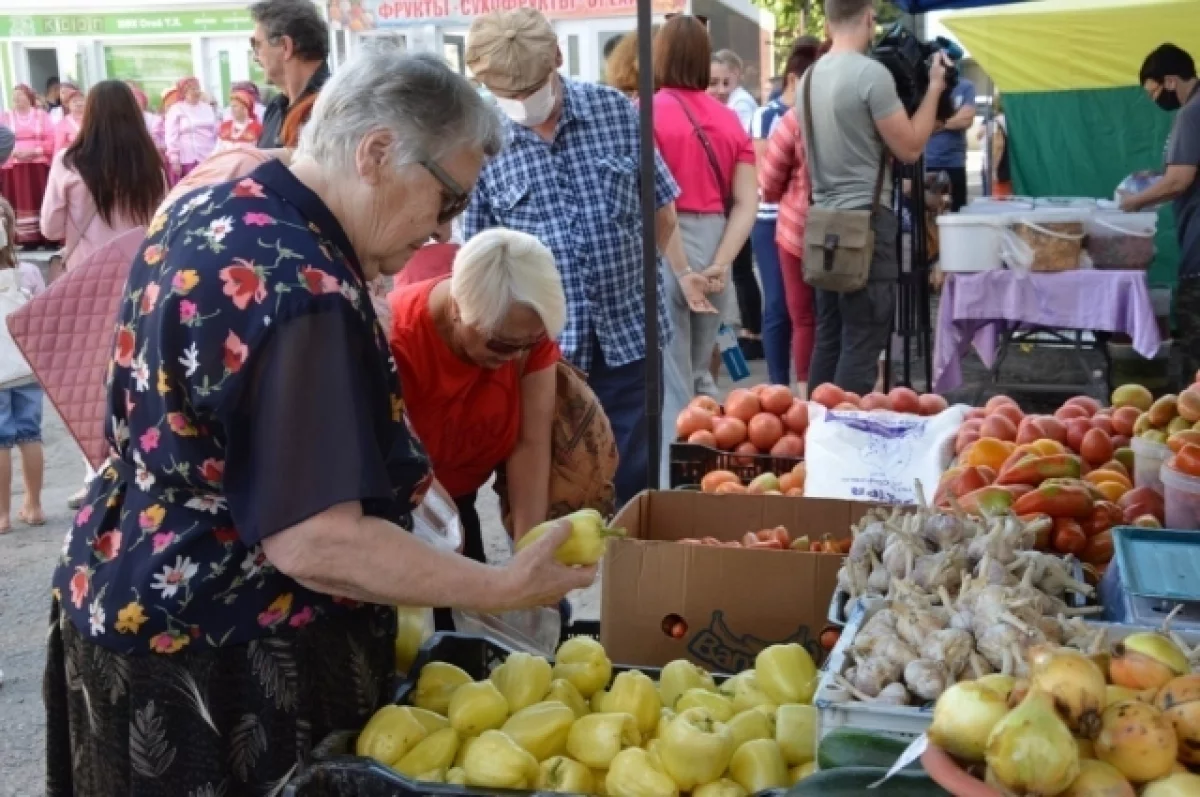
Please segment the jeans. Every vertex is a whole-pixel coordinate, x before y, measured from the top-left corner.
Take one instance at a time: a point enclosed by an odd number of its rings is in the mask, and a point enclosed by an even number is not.
[[[16,446],[31,443],[40,443],[42,439],[43,390],[36,382],[0,390],[0,449],[10,449]]]
[[[593,335],[592,343],[593,352],[591,369],[588,375],[588,385],[596,395],[610,422],[618,450],[619,462],[614,483],[617,505],[622,506],[648,485],[649,461],[647,443],[649,433],[646,412],[646,386],[645,359],[614,367],[607,364],[598,340]],[[673,417],[668,422],[673,426],[675,421]],[[664,418],[664,426],[669,420]]]
[[[735,288],[741,329],[756,336],[761,334],[763,321],[762,296],[754,271],[754,252],[750,241],[747,241],[736,257],[731,265],[731,280]],[[704,269],[709,263],[699,266]]]
[[[789,315],[787,297],[781,270],[779,251],[775,242],[776,219],[756,219],[751,236],[754,256],[762,286],[764,305],[762,332],[764,354],[767,364],[769,381],[775,384],[790,385],[790,359],[792,340],[792,327]]]

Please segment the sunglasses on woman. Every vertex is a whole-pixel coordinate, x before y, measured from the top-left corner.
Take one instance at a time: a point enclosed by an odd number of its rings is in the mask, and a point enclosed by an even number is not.
[[[488,339],[485,344],[486,348],[492,353],[503,356],[508,356],[516,354],[522,354],[531,350],[542,343],[546,340],[546,335],[543,334],[530,341],[519,344],[495,338]]]
[[[470,202],[470,193],[464,190],[445,170],[432,160],[424,160],[419,163],[443,186],[442,200],[437,221],[440,226],[454,219],[464,211]]]

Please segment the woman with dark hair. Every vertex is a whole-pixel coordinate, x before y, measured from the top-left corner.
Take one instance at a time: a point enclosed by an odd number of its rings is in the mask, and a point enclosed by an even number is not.
[[[676,202],[680,233],[691,269],[708,277],[716,290],[709,297],[717,312],[693,312],[675,280],[667,280],[673,334],[669,353],[690,391],[709,393],[715,388],[709,370],[722,313],[729,299],[727,280],[732,262],[748,239],[757,211],[757,183],[754,152],[749,136],[732,110],[706,93],[710,82],[711,45],[705,25],[694,16],[682,15],[668,19],[654,39],[654,123],[656,144],[682,191]]]
[[[777,206],[776,219],[767,230],[760,217],[755,233],[755,251],[765,286],[772,268],[767,253],[773,242],[777,253],[776,270],[785,298],[784,320],[790,318],[790,332],[775,332],[765,335],[772,382],[788,384],[786,354],[779,354],[779,344],[790,338],[791,356],[800,395],[806,395],[815,337],[815,320],[813,290],[803,279],[804,231],[810,202],[811,186],[804,148],[803,135],[796,112],[790,112],[800,79],[825,49],[814,37],[803,36],[794,43],[785,67],[784,89],[779,101],[784,110],[776,116],[771,125],[755,131],[760,164],[759,183],[763,201]],[[772,302],[771,293],[778,299],[778,282],[775,288],[767,287],[767,326],[774,330],[779,322],[779,305]]]
[[[40,230],[47,239],[64,241],[64,268],[68,269],[86,259],[92,252],[128,230],[148,224],[167,189],[162,161],[147,128],[140,108],[130,88],[122,81],[108,80],[95,85],[88,95],[82,128],[73,143],[54,157],[41,210]]]

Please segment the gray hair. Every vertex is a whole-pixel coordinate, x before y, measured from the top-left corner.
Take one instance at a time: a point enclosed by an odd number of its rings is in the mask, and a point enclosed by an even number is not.
[[[452,268],[451,293],[458,305],[464,322],[486,333],[494,332],[504,320],[513,304],[523,304],[537,312],[550,338],[557,338],[566,324],[566,302],[561,279],[552,252],[536,238],[523,232],[501,228],[491,228],[478,234],[458,250]]]
[[[326,60],[329,49],[329,32],[328,27],[316,5],[310,0],[260,0],[249,8],[252,20],[262,25],[268,38],[273,41],[285,35],[291,38],[296,55],[303,60],[313,62]]]
[[[442,58],[431,54],[406,55],[393,45],[382,43],[367,47],[336,71],[323,88],[300,138],[297,156],[308,155],[327,168],[354,170],[355,151],[362,139],[373,130],[386,129],[395,136],[391,160],[397,167],[442,158],[463,149],[480,149],[487,158],[499,153],[502,142],[502,123],[497,111],[488,105],[464,78],[452,70]]]
[[[740,56],[735,52],[729,49],[723,49],[716,52],[712,55],[712,62],[722,64],[731,70],[740,73],[744,70],[744,63]]]

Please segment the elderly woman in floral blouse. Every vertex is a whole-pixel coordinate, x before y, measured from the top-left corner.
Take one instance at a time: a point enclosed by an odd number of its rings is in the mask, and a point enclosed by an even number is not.
[[[111,368],[108,433],[113,452],[73,524],[57,567],[46,678],[48,794],[276,794],[318,740],[333,729],[361,727],[386,695],[393,664],[394,605],[447,606],[494,610],[549,604],[592,580],[595,570],[557,565],[552,554],[570,531],[565,524],[503,566],[489,566],[428,545],[404,530],[431,481],[428,459],[406,425],[396,367],[366,291],[367,280],[397,272],[416,248],[463,209],[484,159],[499,149],[498,120],[468,84],[437,58],[370,49],[341,67],[319,99],[291,167],[270,160],[245,177],[187,194],[154,219],[131,272],[120,312]]]

